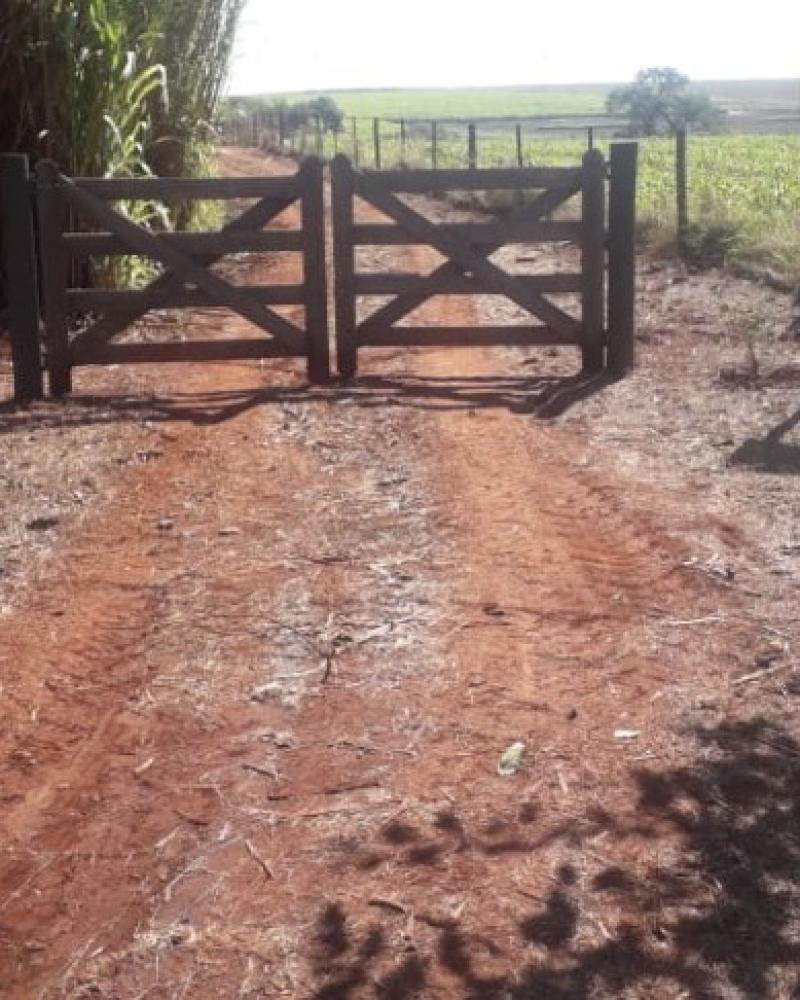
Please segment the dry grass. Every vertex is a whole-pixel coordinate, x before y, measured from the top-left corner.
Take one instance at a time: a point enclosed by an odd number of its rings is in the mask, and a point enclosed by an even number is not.
[[[43,402],[21,409],[0,401],[0,507],[4,513],[0,522],[0,611],[7,610],[15,592],[29,581],[40,561],[64,535],[88,515],[124,467],[146,463],[157,458],[147,412],[143,409],[137,420],[120,422],[116,410],[99,402],[89,410],[80,403]],[[125,376],[94,373],[81,382],[88,391],[108,392],[111,387],[134,390],[142,385]],[[0,392],[11,391],[10,370],[0,374]]]

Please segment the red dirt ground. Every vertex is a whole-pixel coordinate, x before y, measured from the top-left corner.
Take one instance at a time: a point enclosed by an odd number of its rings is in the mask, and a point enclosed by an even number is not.
[[[661,511],[678,509],[680,492],[625,478],[580,432],[533,419],[508,402],[513,380],[492,351],[366,351],[361,379],[352,386],[306,390],[300,363],[200,365],[137,374],[133,394],[121,373],[77,375],[76,399],[63,407],[65,423],[136,425],[138,451],[152,458],[116,467],[84,514],[69,521],[0,620],[0,776],[0,992],[7,997],[223,997],[406,998],[793,997],[798,967],[796,869],[800,749],[775,712],[767,721],[747,704],[754,661],[769,670],[788,655],[780,622],[770,624],[728,574],[697,566],[693,545]],[[729,519],[700,511],[692,497],[686,516],[744,557],[758,546]],[[441,300],[427,315],[453,326],[474,321],[469,301]],[[226,172],[264,172],[260,154],[239,150],[220,154]],[[526,745],[518,774],[499,776],[499,755],[517,739]],[[229,318],[218,335],[246,335],[247,324]],[[107,393],[103,406],[81,396],[83,384]],[[286,261],[276,260],[269,279],[288,276]]]

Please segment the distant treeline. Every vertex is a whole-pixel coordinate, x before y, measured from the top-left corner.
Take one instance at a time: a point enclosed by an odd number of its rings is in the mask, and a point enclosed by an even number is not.
[[[223,109],[223,116],[230,120],[239,117],[251,119],[260,117],[265,121],[275,125],[280,122],[287,136],[302,130],[319,127],[326,132],[338,132],[343,129],[344,115],[342,111],[333,99],[324,95],[305,100],[291,101],[284,99],[271,99],[257,96],[232,98],[225,102]]]

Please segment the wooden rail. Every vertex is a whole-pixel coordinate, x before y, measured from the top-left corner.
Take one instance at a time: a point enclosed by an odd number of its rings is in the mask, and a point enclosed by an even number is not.
[[[438,231],[459,240],[463,240],[474,246],[494,246],[517,242],[576,242],[581,238],[582,230],[580,223],[565,221],[546,221],[533,223],[506,221],[485,223],[459,223],[437,225]],[[399,225],[361,223],[353,225],[352,238],[355,245],[396,246],[427,243],[427,240]]]
[[[296,200],[298,194],[294,191],[288,194],[262,198],[239,216],[229,221],[222,229],[218,235],[233,233],[247,234],[268,224]],[[145,306],[126,314],[106,316],[96,322],[92,328],[81,335],[83,342],[99,344],[105,343],[136,321],[146,312],[149,307]],[[175,276],[168,272],[150,283],[148,290],[153,292],[166,293],[173,291],[179,293],[183,286]],[[210,254],[200,258],[200,262],[208,266],[217,262],[223,254]]]
[[[68,289],[65,296],[68,311],[98,311],[116,313],[127,313],[132,310],[144,312],[151,309],[167,309],[199,307],[212,307],[221,305],[216,297],[201,289],[177,288],[173,290],[157,289],[129,290],[125,289]],[[304,284],[281,284],[272,286],[260,285],[237,286],[249,299],[260,304],[279,305],[304,305],[307,299]]]
[[[332,166],[337,357],[339,372],[349,378],[357,371],[358,349],[365,345],[464,346],[494,344],[575,344],[581,348],[584,371],[598,371],[604,367],[606,332],[606,164],[598,150],[587,151],[579,168],[359,172],[343,155],[335,159]],[[494,294],[507,297],[537,321],[538,325],[462,328],[397,325],[433,295]],[[531,192],[531,196],[505,218],[490,222],[434,223],[419,208],[399,199],[397,195],[498,189]],[[581,271],[541,275],[509,274],[490,259],[496,250],[509,243],[571,242],[580,248]],[[430,245],[447,259],[430,274],[378,272],[363,273],[356,270],[357,246],[402,246],[415,244]],[[366,295],[394,295],[393,300],[359,321],[357,317],[357,298]],[[581,319],[576,319],[545,296],[568,292],[581,296]],[[355,221],[354,199],[360,198],[393,221],[385,223]],[[577,194],[581,196],[580,220],[552,220],[549,216]]]
[[[127,362],[197,361],[306,355],[310,380],[323,382],[329,376],[322,164],[311,158],[291,177],[200,179],[68,179],[46,160],[36,168],[41,233],[47,360],[52,394],[69,393],[74,366]],[[114,344],[109,342],[150,309],[183,309],[197,306],[223,307],[235,311],[265,332],[267,339],[172,343]],[[114,201],[137,198],[156,202],[175,197],[213,199],[259,199],[218,232],[190,233],[153,232],[138,225],[112,207]],[[139,253],[158,262],[166,272],[141,290],[69,288],[66,281],[70,259]],[[289,285],[234,285],[209,268],[227,253],[292,251],[303,255],[303,282]],[[70,338],[67,323],[69,311],[96,310],[106,314],[86,330]],[[264,230],[265,226],[293,202],[300,202],[301,224],[297,229]],[[304,306],[304,329],[269,308],[274,305]],[[100,231],[72,233],[66,229],[67,208]]]
[[[393,170],[380,171],[379,178],[381,188],[390,192],[430,194],[458,191],[550,189],[566,191],[574,189],[580,182],[582,172],[580,168],[483,168],[485,169]],[[369,177],[376,177],[372,172]]]
[[[292,177],[195,180],[127,179],[68,179],[46,160],[38,164],[34,191],[25,157],[3,155],[0,159],[0,202],[16,399],[26,401],[43,395],[43,362],[53,396],[70,392],[75,366],[305,356],[311,381],[321,382],[330,376],[322,162],[310,157]],[[580,348],[584,370],[624,373],[634,362],[636,143],[613,143],[608,164],[597,150],[588,150],[579,167],[472,170],[414,170],[361,172],[340,155],[331,164],[337,368],[345,378],[357,373],[359,348],[369,344],[379,346],[575,345]],[[112,340],[151,309],[180,309],[197,307],[233,309],[265,334],[257,339],[119,344]],[[112,204],[122,199],[163,200],[171,198],[256,199],[217,232],[193,233],[154,232],[135,224]],[[505,295],[532,320],[518,326],[435,327],[409,322],[410,314],[434,295]],[[522,192],[508,216],[499,220],[437,223],[427,217],[417,198],[403,200],[400,195],[501,189]],[[126,254],[144,255],[158,262],[165,271],[142,290],[73,288],[68,282],[72,261]],[[296,252],[303,260],[302,282],[234,285],[210,268],[228,253]],[[506,244],[569,242],[579,251],[580,267],[549,274],[510,274],[490,258]],[[429,273],[357,270],[357,247],[427,245],[446,258]],[[264,229],[293,203],[299,203],[301,219],[298,228]],[[355,219],[355,199],[367,201],[389,221],[363,222]],[[68,319],[74,311],[99,315],[89,328],[71,335]],[[572,316],[547,296],[570,293],[580,301],[580,316]],[[390,297],[364,318],[358,317],[358,299],[364,296]],[[273,306],[302,306],[305,321],[301,327],[274,311]],[[581,208],[576,219],[553,219],[553,213],[579,195]],[[83,228],[73,232],[66,223],[78,217]]]
[[[302,230],[280,231],[252,231],[198,232],[196,233],[172,232],[158,233],[158,239],[165,245],[191,255],[211,255],[219,257],[231,253],[279,251],[297,251],[303,248]],[[65,251],[75,259],[96,256],[126,255],[131,253],[131,243],[124,237],[108,233],[64,233],[61,238]]]
[[[233,200],[251,198],[280,197],[297,197],[302,183],[301,173],[284,177],[249,177],[197,179],[193,178],[74,178],[73,183],[88,195],[103,201],[140,200],[154,202],[176,199],[185,200]]]

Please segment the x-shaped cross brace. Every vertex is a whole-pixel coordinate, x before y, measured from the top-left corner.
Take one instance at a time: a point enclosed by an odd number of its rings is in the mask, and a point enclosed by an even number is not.
[[[133,251],[157,260],[166,266],[170,273],[161,276],[148,286],[149,290],[165,290],[189,283],[208,293],[212,299],[232,308],[241,315],[278,339],[293,353],[302,353],[304,349],[304,333],[299,328],[206,268],[220,256],[195,259],[160,240],[158,236],[128,220],[82,189],[68,178],[62,177],[61,182],[70,201],[126,243]],[[224,227],[224,231],[249,230],[262,227],[296,199],[296,195],[283,198],[268,198],[262,200]],[[107,342],[148,310],[142,309],[100,321],[80,336],[81,346]]]
[[[417,289],[397,296],[393,301],[379,309],[360,325],[359,331],[365,335],[394,324],[445,286],[449,279],[470,273],[480,280],[488,292],[503,294],[552,328],[571,338],[579,325],[577,321],[545,299],[541,294],[523,288],[514,276],[498,267],[487,258],[504,244],[474,246],[445,231],[400,200],[397,196],[384,190],[368,175],[359,175],[355,191],[423,242],[432,246],[449,259],[421,280]],[[514,222],[535,222],[580,191],[580,185],[571,188],[543,191],[528,205],[515,211],[508,219]]]

